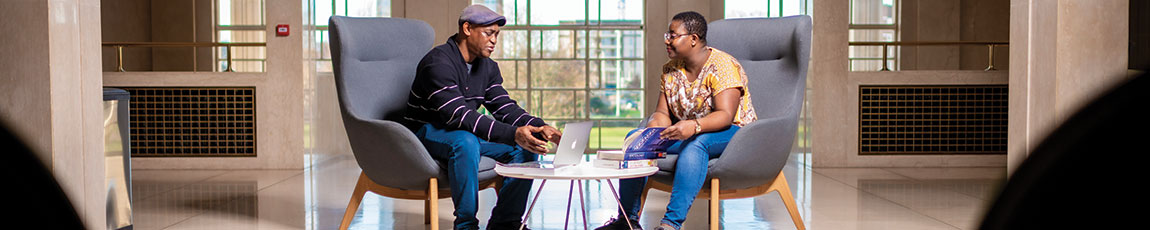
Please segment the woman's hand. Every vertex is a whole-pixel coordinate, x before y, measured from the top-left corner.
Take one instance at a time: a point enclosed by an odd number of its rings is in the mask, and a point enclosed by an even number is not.
[[[662,138],[666,139],[677,140],[683,140],[689,138],[697,133],[695,132],[697,123],[693,120],[684,120],[676,123],[668,127],[660,134]]]

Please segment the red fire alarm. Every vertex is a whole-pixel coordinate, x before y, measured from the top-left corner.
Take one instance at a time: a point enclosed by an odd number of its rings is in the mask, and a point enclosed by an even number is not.
[[[288,24],[280,24],[276,25],[276,36],[281,37],[290,35],[290,31],[289,26]]]

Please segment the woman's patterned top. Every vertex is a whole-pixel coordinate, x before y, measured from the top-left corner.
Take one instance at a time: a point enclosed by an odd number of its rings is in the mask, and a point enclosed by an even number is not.
[[[747,88],[747,77],[742,67],[736,59],[728,54],[712,47],[707,47],[711,53],[695,81],[691,82],[686,78],[685,62],[678,60],[671,60],[663,66],[663,72],[661,80],[661,90],[667,96],[669,111],[679,120],[687,120],[703,118],[714,110],[714,97],[724,90],[734,88],[741,91],[741,100],[734,118],[734,125],[743,126],[756,120],[757,116],[751,101],[750,92]]]

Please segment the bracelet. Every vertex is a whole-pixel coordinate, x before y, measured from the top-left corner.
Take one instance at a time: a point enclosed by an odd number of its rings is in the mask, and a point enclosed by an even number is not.
[[[702,129],[701,124],[698,120],[698,119],[693,120],[695,121],[696,125],[695,130],[695,134],[696,134],[700,133],[701,129]]]

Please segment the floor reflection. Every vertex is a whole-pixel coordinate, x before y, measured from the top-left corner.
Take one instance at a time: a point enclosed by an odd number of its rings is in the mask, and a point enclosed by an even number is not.
[[[133,172],[134,218],[136,229],[337,229],[360,170],[351,156],[341,156],[304,170],[138,170]],[[811,229],[974,229],[1005,175],[1005,168],[811,168],[806,162],[810,157],[795,155],[784,169],[806,226]],[[566,181],[548,181],[527,225],[534,229],[563,229],[565,222],[570,229],[594,228],[616,214],[617,206],[606,183],[592,181],[583,183],[582,189],[587,207],[587,222],[580,213],[577,189],[570,213],[566,210],[571,183]],[[721,202],[721,224],[726,229],[796,229],[778,194],[771,193],[752,198],[725,200]],[[352,229],[423,229],[423,201],[393,199],[369,194],[364,199],[352,224]],[[669,194],[652,190],[641,218],[644,226],[654,228],[662,216]],[[707,200],[696,200],[684,226],[688,229],[707,229]],[[492,189],[480,192],[480,224],[485,226],[496,197]],[[440,201],[440,227],[450,229],[452,217],[450,198]]]

